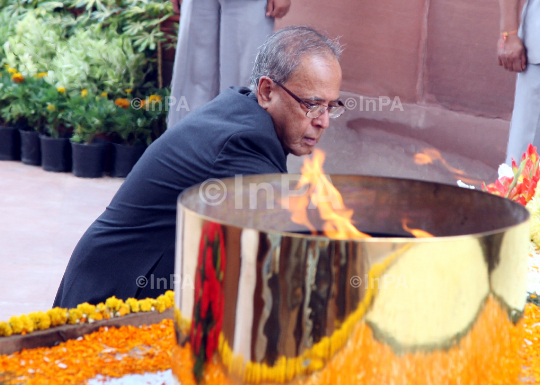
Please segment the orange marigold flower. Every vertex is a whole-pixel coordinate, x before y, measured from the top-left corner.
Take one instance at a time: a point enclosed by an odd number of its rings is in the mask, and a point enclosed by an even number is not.
[[[24,81],[24,78],[22,74],[17,72],[17,73],[14,74],[11,79],[12,79],[12,81],[16,83],[20,83]]]
[[[159,95],[151,95],[149,98],[149,102],[159,101],[157,102],[159,102],[163,100],[161,96]]]
[[[118,106],[123,108],[126,109],[128,108],[130,104],[128,100],[125,98],[119,98],[115,100],[115,104]]]

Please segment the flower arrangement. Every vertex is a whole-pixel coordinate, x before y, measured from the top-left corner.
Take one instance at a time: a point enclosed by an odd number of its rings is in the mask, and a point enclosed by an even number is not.
[[[159,311],[160,313],[173,306],[174,302],[174,291],[169,291],[155,299],[148,298],[141,300],[130,298],[124,301],[115,297],[108,298],[104,303],[100,303],[96,305],[85,303],[78,305],[77,308],[67,309],[57,307],[44,312],[37,312],[26,315],[16,316],[11,317],[8,322],[0,322],[0,337],[8,337],[14,334],[27,334],[39,330],[45,330],[51,327],[60,326],[66,324],[75,324],[90,323],[115,317],[121,317],[131,313],[155,311]]]
[[[507,198],[521,204],[527,208],[531,214],[531,240],[535,243],[536,247],[540,247],[540,189],[537,188],[540,177],[540,157],[537,151],[537,148],[529,144],[527,151],[523,154],[519,167],[513,159],[511,169],[502,165],[500,169],[500,177],[497,181],[486,186],[484,182],[482,186],[483,191]]]
[[[131,325],[118,327],[102,327],[97,331],[83,336],[75,340],[69,340],[53,347],[45,348],[26,349],[10,355],[0,355],[0,384],[7,385],[21,384],[32,385],[83,384],[92,379],[96,382],[105,382],[104,377],[121,377],[125,375],[149,373],[168,370],[171,366],[171,352],[176,342],[172,319],[166,319],[159,323],[137,327]]]

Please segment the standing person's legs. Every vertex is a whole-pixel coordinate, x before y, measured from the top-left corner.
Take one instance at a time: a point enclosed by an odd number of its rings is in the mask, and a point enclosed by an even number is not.
[[[248,86],[255,58],[259,48],[274,30],[274,19],[265,17],[267,0],[220,0],[222,6],[221,25],[220,48],[220,93],[232,86]]]
[[[179,35],[174,65],[171,95],[171,104],[168,119],[168,126],[172,127],[189,112],[213,99],[219,93],[219,41],[220,5],[218,0],[184,0],[181,7],[181,13]]]
[[[511,165],[512,157],[518,165],[530,142],[540,149],[540,64],[529,64],[524,72],[518,74],[516,86],[516,91],[508,145],[507,150],[506,163]]]

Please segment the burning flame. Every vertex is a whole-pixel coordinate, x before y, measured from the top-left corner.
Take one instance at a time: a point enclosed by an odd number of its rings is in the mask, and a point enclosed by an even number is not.
[[[403,219],[402,222],[403,229],[408,232],[412,234],[414,237],[419,238],[425,238],[434,237],[433,235],[423,230],[419,229],[413,229],[409,228],[407,224],[408,224],[409,220],[407,219]]]
[[[454,177],[458,178],[464,182],[470,184],[478,184],[481,182],[479,180],[468,178],[464,171],[453,167],[449,165],[438,150],[431,148],[424,148],[421,152],[414,155],[414,159],[416,164],[421,165],[432,164],[435,160],[439,160],[448,170],[454,174]]]
[[[422,165],[433,163],[434,160],[439,160],[447,169],[453,173],[460,175],[466,175],[463,171],[455,168],[449,165],[438,150],[430,148],[423,148],[423,152],[415,154],[414,159],[415,157],[415,163]]]
[[[296,223],[307,226],[315,236],[318,232],[308,219],[307,211],[310,201],[317,207],[320,217],[324,221],[323,228],[323,233],[330,238],[343,240],[344,239],[369,238],[370,236],[359,231],[352,223],[351,219],[353,214],[353,210],[346,209],[341,195],[324,174],[322,166],[325,159],[325,153],[315,148],[312,159],[307,157],[301,170],[302,176],[296,186],[297,190],[308,186],[308,192],[299,196],[291,196],[292,203],[291,208],[291,220]],[[336,210],[334,206],[338,206]]]

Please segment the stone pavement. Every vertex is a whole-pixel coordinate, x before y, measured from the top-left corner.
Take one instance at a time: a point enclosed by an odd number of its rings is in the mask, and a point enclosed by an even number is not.
[[[124,180],[111,178],[91,179],[76,178],[73,174],[44,172],[40,167],[24,165],[20,162],[2,161],[0,165],[0,321],[5,320],[12,316],[50,308],[69,258],[76,244],[86,229],[103,211]]]
[[[58,286],[72,251],[87,227],[102,213],[124,180],[106,177],[99,179],[81,179],[70,174],[45,172],[39,167],[24,165],[20,162],[1,161],[0,166],[0,322],[12,316],[50,308]],[[509,122],[481,118],[418,106],[405,106],[405,114],[388,115],[349,111],[342,119],[332,121],[318,146],[328,154],[324,170],[329,173],[375,175],[417,179],[455,184],[457,177],[438,160],[423,166],[415,164],[413,155],[427,148],[438,148],[447,164],[462,171],[478,185],[482,181],[492,182],[498,176],[495,168],[500,158],[504,158],[503,144],[492,160],[472,152],[477,146],[461,134],[453,133],[441,135],[442,129],[463,126],[469,130],[500,131],[501,139]],[[288,172],[299,172],[303,159],[290,156]],[[481,142],[488,150],[491,144]],[[486,135],[486,141],[492,140]]]

